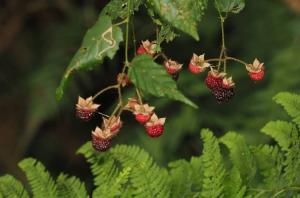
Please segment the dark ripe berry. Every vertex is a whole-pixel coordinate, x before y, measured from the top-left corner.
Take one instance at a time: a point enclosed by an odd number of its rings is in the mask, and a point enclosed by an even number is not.
[[[176,81],[178,81],[179,77],[179,72],[175,73],[171,75],[173,80]]]
[[[224,103],[228,102],[234,95],[234,90],[235,89],[231,88],[218,87],[212,90],[213,94],[215,97],[217,101],[217,103],[221,104]]]
[[[259,81],[263,79],[265,74],[265,72],[266,71],[262,70],[261,71],[256,73],[252,72],[249,72],[249,74],[250,78],[254,81]]]
[[[76,116],[80,119],[84,121],[89,121],[92,117],[95,111],[96,110],[88,109],[83,109],[77,108],[76,111]]]
[[[111,147],[111,139],[103,139],[95,135],[92,135],[92,145],[94,149],[100,152],[103,152],[107,150]]]
[[[222,87],[222,83],[223,79],[220,77],[214,77],[213,75],[209,74],[208,74],[205,80],[206,85],[209,89],[213,89],[218,87]]]
[[[162,135],[164,130],[164,126],[160,124],[156,124],[158,125],[146,126],[146,128],[147,134],[151,137],[158,137]]]

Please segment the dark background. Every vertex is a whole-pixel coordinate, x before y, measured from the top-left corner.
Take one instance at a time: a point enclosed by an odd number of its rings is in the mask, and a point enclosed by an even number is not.
[[[69,85],[63,101],[59,103],[55,100],[55,90],[68,63],[79,46],[85,32],[95,21],[99,13],[108,1],[58,0],[1,0],[0,5],[0,83],[1,87],[0,98],[0,174],[9,173],[22,179],[23,175],[16,164],[23,158],[29,156],[39,159],[55,176],[61,171],[78,176],[85,181],[90,181],[90,174],[88,166],[82,156],[75,155],[76,150],[90,138],[90,133],[101,120],[96,116],[90,123],[84,123],[76,119],[74,115],[78,95],[85,97],[92,95],[97,91],[115,82],[115,77],[124,60],[124,42],[114,60],[107,60],[96,70],[75,75],[73,82]],[[186,69],[182,72],[178,84],[183,92],[199,105],[198,111],[180,103],[162,99],[148,98],[148,103],[155,105],[159,115],[167,117],[165,134],[158,139],[150,139],[144,131],[143,127],[136,123],[131,114],[124,114],[122,118],[125,124],[114,143],[138,145],[146,149],[160,165],[166,165],[169,161],[181,158],[188,158],[201,153],[201,143],[199,133],[201,128],[210,128],[219,136],[230,130],[242,133],[246,136],[248,143],[256,144],[268,141],[266,137],[259,133],[259,129],[270,119],[286,118],[280,108],[272,102],[272,97],[280,91],[300,92],[300,2],[296,0],[266,0],[258,1],[248,0],[244,11],[237,15],[229,15],[225,29],[228,54],[252,63],[256,56],[266,64],[266,79],[256,84],[249,79],[243,66],[231,62],[228,70],[236,82],[236,95],[229,104],[218,105],[203,83],[204,75],[196,76],[188,73]],[[187,65],[193,53],[205,53],[207,57],[217,57],[220,49],[220,28],[216,12],[211,3],[199,27],[200,43],[184,34],[169,44],[163,44],[163,49],[169,57]],[[154,39],[155,27],[143,8],[134,16],[137,40]],[[102,111],[108,114],[115,102],[116,95],[107,93],[95,102],[102,104]],[[133,47],[131,44],[130,49],[132,54]],[[128,93],[133,92],[129,88]]]

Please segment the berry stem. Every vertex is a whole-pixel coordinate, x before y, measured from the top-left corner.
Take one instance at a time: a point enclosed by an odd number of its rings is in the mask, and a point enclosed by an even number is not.
[[[239,59],[232,57],[226,56],[226,57],[219,59],[221,58],[217,58],[207,59],[206,62],[225,62],[225,60],[231,60],[237,62],[246,66],[247,65],[248,65],[247,63]]]
[[[143,104],[142,99],[140,92],[138,88],[136,88],[136,94],[138,98],[139,103],[142,104]]]
[[[132,17],[131,22],[132,35],[133,43],[134,54],[136,57],[136,50],[137,52],[136,45],[136,38],[134,24],[134,17],[133,19]]]
[[[126,17],[126,19],[122,21],[115,24],[112,25],[114,26],[119,26],[125,23],[127,23],[128,19]]]
[[[112,89],[118,89],[119,85],[120,84],[115,84],[117,85],[112,85],[105,88],[96,93],[92,98],[92,100],[96,99],[96,98],[105,92]]]
[[[131,0],[128,0],[127,3],[127,14],[126,29],[126,33],[125,48],[125,66],[128,66],[128,46],[129,34],[129,30],[130,16]]]

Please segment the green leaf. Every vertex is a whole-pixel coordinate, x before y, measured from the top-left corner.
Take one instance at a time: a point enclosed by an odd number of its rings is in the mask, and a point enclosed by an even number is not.
[[[233,163],[235,168],[237,168],[240,173],[241,177],[245,182],[243,183],[245,184],[249,183],[254,177],[256,172],[256,165],[255,165],[253,157],[247,145],[243,136],[234,132],[227,132],[221,139],[220,137],[220,142],[226,145],[230,151],[230,156],[231,160]]]
[[[245,6],[245,0],[215,0],[215,5],[217,9],[221,12],[231,12],[236,14],[243,10]]]
[[[177,100],[189,105],[195,108],[198,106],[184,96],[177,88],[177,86],[174,80],[172,80],[170,76],[163,67],[163,66],[158,64],[153,61],[152,57],[146,55],[142,55],[134,58],[131,66],[129,70],[128,75],[131,81],[141,90],[146,93],[148,93],[158,97],[167,97],[171,99]]]
[[[183,0],[185,1],[179,0],[148,0],[148,3],[153,10],[160,16],[162,20],[167,22],[176,28],[184,32],[189,34],[197,40],[199,40],[199,38],[197,30],[198,22],[206,7],[206,0]]]
[[[201,131],[201,136],[204,142],[202,160],[203,164],[204,174],[203,185],[201,194],[203,198],[216,198],[223,197],[224,193],[224,182],[226,171],[223,162],[223,158],[220,152],[220,148],[217,139],[210,130],[206,129],[205,129]]]
[[[62,98],[66,85],[70,78],[73,73],[80,70],[87,70],[92,69],[96,67],[101,64],[105,57],[113,58],[116,52],[119,48],[119,44],[123,39],[122,30],[118,27],[112,25],[111,18],[105,15],[100,15],[96,23],[92,28],[88,30],[84,38],[81,46],[72,59],[66,70],[62,79],[59,86],[56,91],[56,96],[59,101]]]
[[[290,93],[286,92],[282,92],[282,93],[277,94],[273,99],[275,102],[283,106],[286,111],[293,119],[293,120],[298,126],[300,129],[300,95]]]
[[[113,20],[118,18],[122,18],[123,19],[127,17],[128,13],[127,14],[128,6],[128,0],[112,0],[103,8],[102,13],[104,13],[110,16]],[[142,5],[143,4],[145,0],[131,0],[131,4],[130,13],[133,14],[133,12],[138,10],[140,5]]]
[[[58,178],[57,179],[57,185],[58,197],[61,198],[71,198],[69,197],[76,198],[85,198],[89,197],[86,190],[85,186],[80,180],[75,177],[68,177],[68,176],[64,174],[60,174]]]
[[[25,173],[31,187],[33,194],[34,197],[42,197],[53,198],[57,198],[57,187],[54,182],[49,173],[42,164],[34,159],[30,158],[29,158],[22,160],[19,164],[19,166]]]
[[[12,176],[8,175],[3,175],[5,176],[0,177],[0,197],[11,198],[29,198],[29,196],[27,192],[24,188],[22,184]]]
[[[245,196],[246,190],[246,186],[244,185],[239,171],[238,168],[234,167],[233,167],[228,175],[224,185],[225,189],[224,188],[225,193],[225,197],[231,198],[230,197],[240,198],[244,198]]]
[[[267,135],[268,135],[275,139],[276,141],[282,149],[282,150],[287,151],[288,151],[290,146],[292,142],[292,133],[293,131],[297,131],[295,126],[291,123],[283,121],[272,121],[268,123],[260,130]]]

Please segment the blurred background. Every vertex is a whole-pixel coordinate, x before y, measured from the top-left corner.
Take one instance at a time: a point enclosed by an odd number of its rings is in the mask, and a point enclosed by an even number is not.
[[[23,176],[16,165],[21,159],[28,156],[36,158],[46,165],[52,174],[56,175],[61,171],[78,176],[84,181],[88,182],[92,179],[88,166],[82,156],[75,155],[76,150],[90,138],[90,133],[100,121],[101,117],[97,115],[90,123],[83,123],[75,118],[75,106],[78,96],[88,97],[104,87],[115,83],[115,78],[123,62],[124,42],[114,60],[107,60],[96,70],[75,75],[61,103],[55,100],[55,91],[66,67],[80,45],[85,32],[96,20],[100,11],[109,0],[26,0],[0,0],[0,88],[0,174],[9,173],[21,178]],[[243,66],[231,62],[228,69],[236,82],[236,95],[228,104],[218,105],[203,83],[205,75],[192,75],[186,69],[182,72],[178,82],[179,88],[199,106],[198,111],[180,103],[163,99],[147,98],[149,103],[156,106],[158,115],[167,117],[165,134],[157,139],[149,139],[142,126],[136,123],[132,115],[125,113],[122,117],[125,123],[118,137],[114,139],[114,144],[127,144],[141,146],[149,152],[159,164],[166,165],[169,161],[181,158],[188,158],[201,153],[201,142],[199,134],[201,128],[211,128],[218,137],[230,130],[245,134],[248,143],[257,144],[269,141],[258,131],[270,119],[285,119],[285,115],[277,105],[272,102],[272,97],[280,91],[300,92],[300,0],[270,0],[254,1],[248,0],[244,11],[237,15],[230,15],[226,23],[226,41],[229,54],[249,62],[253,61],[256,57],[265,63],[267,77],[261,82],[255,83],[249,79]],[[196,42],[192,38],[185,35],[178,37],[171,43],[162,45],[164,51],[169,57],[187,65],[193,53],[205,53],[207,57],[217,57],[220,49],[220,28],[216,12],[211,2],[199,27],[200,42]],[[155,28],[144,9],[139,9],[134,18],[137,41],[155,38]],[[108,114],[115,103],[116,93],[107,93],[95,101],[102,104],[101,111]],[[133,51],[133,44],[129,49]],[[129,89],[128,95],[133,91]]]

